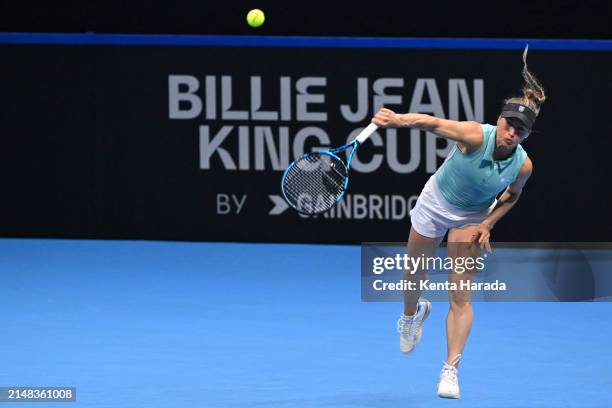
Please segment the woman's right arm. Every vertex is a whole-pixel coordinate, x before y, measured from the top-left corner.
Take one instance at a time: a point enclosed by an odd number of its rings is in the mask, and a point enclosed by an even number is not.
[[[387,108],[381,108],[372,119],[372,122],[380,127],[407,127],[425,130],[463,145],[470,151],[478,149],[482,143],[483,139],[482,129],[479,123],[472,121],[457,121],[438,118],[425,114],[413,113],[399,114]]]

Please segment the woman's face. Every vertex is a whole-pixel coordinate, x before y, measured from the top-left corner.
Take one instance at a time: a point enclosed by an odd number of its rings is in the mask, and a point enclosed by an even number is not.
[[[515,118],[505,118],[500,116],[498,120],[498,124],[497,144],[499,147],[503,146],[509,148],[513,148],[527,138],[530,132],[530,130],[519,120]]]

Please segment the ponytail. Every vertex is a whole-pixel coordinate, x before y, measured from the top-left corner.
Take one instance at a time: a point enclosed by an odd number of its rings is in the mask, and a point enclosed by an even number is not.
[[[522,75],[525,82],[522,88],[522,96],[510,98],[505,101],[505,103],[517,103],[525,105],[531,109],[536,115],[539,113],[541,104],[546,100],[546,95],[542,86],[532,73],[528,70],[527,63],[528,44],[523,51],[523,64]]]

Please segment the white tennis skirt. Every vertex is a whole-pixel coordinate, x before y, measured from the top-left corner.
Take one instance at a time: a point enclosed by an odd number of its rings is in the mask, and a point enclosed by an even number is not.
[[[426,237],[433,238],[443,237],[450,228],[461,228],[470,225],[476,225],[481,223],[493,210],[496,204],[496,199],[490,207],[479,212],[470,212],[458,209],[450,204],[443,196],[440,191],[434,174],[429,178],[417,200],[416,204],[410,212],[412,227],[420,234]]]

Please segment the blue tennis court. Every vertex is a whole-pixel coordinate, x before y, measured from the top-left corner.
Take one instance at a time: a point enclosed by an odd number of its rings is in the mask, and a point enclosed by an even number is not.
[[[0,299],[3,314],[0,383],[5,386],[76,386],[78,402],[48,404],[52,406],[112,407],[433,407],[440,406],[493,407],[604,407],[612,398],[610,338],[612,334],[611,303],[475,303],[475,321],[460,370],[462,399],[454,402],[436,397],[436,382],[445,354],[444,320],[448,304],[437,302],[424,328],[424,335],[417,351],[408,357],[399,353],[395,322],[402,307],[397,303],[362,303],[360,297],[359,246],[201,243],[1,239],[0,243],[2,284]]]

